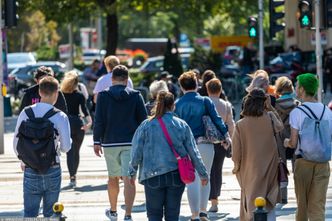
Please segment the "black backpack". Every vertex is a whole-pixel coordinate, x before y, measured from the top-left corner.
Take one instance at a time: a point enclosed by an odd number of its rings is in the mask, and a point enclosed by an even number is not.
[[[17,136],[18,140],[17,146],[18,158],[21,160],[29,167],[36,170],[41,173],[46,173],[49,168],[56,163],[56,154],[55,139],[58,133],[54,127],[54,124],[48,119],[60,111],[55,108],[50,109],[43,117],[36,118],[33,111],[31,107],[29,107],[24,110],[28,117],[28,119],[22,122],[19,128]]]

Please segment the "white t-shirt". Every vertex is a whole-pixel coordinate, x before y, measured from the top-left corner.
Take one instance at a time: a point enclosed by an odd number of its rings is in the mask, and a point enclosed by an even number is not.
[[[305,118],[308,117],[303,111],[297,108],[294,108],[290,113],[289,119],[289,123],[291,127],[300,131],[302,130],[302,125]],[[304,102],[303,104],[304,104],[309,107],[316,116],[316,117],[320,118],[322,114],[323,110],[323,104],[321,103]],[[328,134],[329,132],[332,136],[332,112],[329,108],[324,105],[325,109],[325,111],[324,115],[322,119],[330,121],[329,122],[330,131],[327,131]],[[303,109],[311,116],[312,116],[310,112],[304,107],[300,107]],[[298,146],[295,153],[295,154],[299,154],[298,150]]]
[[[97,94],[102,91],[107,90],[111,85],[112,87],[112,72],[110,72],[105,75],[101,77],[97,80],[97,82],[93,91],[94,94]],[[128,87],[133,89],[133,83],[129,76],[127,86]]]

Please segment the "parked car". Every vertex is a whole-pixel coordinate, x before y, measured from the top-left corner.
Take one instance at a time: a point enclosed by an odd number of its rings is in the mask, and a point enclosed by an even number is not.
[[[8,53],[7,55],[8,73],[17,68],[19,68],[23,67],[27,65],[32,65],[36,64],[36,60],[32,52],[17,52],[15,53]]]
[[[34,79],[34,73],[37,68],[41,66],[45,66],[50,67],[54,70],[55,76],[59,81],[62,77],[65,71],[66,66],[64,63],[53,61],[46,61],[44,62],[37,62],[36,64],[26,65],[26,66],[14,69],[9,75],[8,78],[8,92],[11,94],[15,95],[15,97],[19,97],[23,94],[25,89],[35,84],[36,83]]]
[[[157,57],[152,57],[148,58],[146,62],[140,67],[140,72],[147,74],[153,74],[157,73],[157,74],[161,73],[164,69],[163,65],[164,63],[164,56],[155,56]],[[181,58],[183,71],[184,71],[188,70],[189,66],[189,64],[190,54],[181,54],[180,56]]]
[[[106,53],[106,50],[92,49],[84,49],[82,58],[85,65],[90,65],[93,61],[97,59],[98,60],[103,60],[104,57]]]

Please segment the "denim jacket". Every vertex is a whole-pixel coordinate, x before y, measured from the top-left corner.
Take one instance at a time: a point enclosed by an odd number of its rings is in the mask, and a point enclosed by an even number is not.
[[[197,138],[205,135],[205,131],[202,119],[203,115],[209,115],[212,121],[220,132],[225,136],[229,136],[227,127],[222,119],[217,112],[214,104],[210,98],[201,96],[196,92],[188,92],[176,101],[176,107],[175,111],[176,115],[185,121],[190,127],[195,138]]]
[[[131,161],[129,167],[129,172],[130,176],[135,176],[139,167],[139,182],[141,183],[145,180],[153,177],[165,174],[178,169],[177,161],[168,143],[157,119],[147,120],[143,121],[136,131],[133,138],[132,143]],[[171,112],[167,112],[162,118],[165,124],[172,141],[174,147],[178,154],[183,157],[184,156],[189,155],[196,170],[201,177],[208,178],[208,174],[197,147],[193,136],[189,126],[182,120],[176,117]]]

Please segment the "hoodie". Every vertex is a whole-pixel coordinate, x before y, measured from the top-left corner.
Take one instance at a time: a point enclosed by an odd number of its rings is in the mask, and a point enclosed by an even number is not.
[[[139,125],[147,118],[147,112],[145,107],[143,98],[140,93],[140,92],[122,85],[113,85],[108,90],[100,92],[98,95],[96,107],[95,118],[93,133],[94,144],[100,145],[105,148],[109,147],[130,146],[134,134]]]

